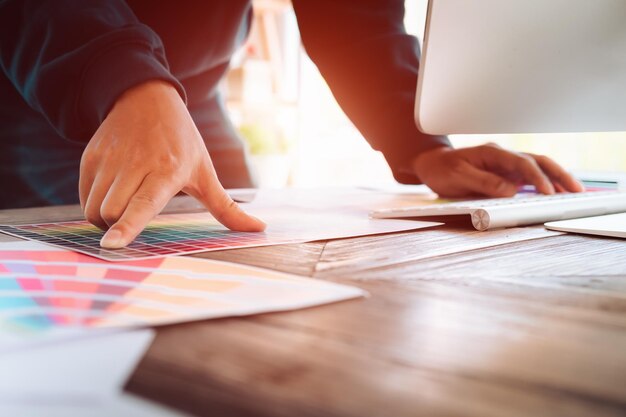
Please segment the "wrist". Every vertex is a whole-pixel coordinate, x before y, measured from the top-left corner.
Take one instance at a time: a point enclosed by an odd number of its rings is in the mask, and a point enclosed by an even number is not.
[[[425,165],[427,167],[429,162],[436,158],[440,155],[454,150],[452,146],[443,145],[422,152],[417,155],[412,159],[411,164],[413,170],[417,176],[421,178],[423,173]]]
[[[172,100],[183,102],[175,86],[167,81],[161,80],[150,80],[134,86],[122,93],[117,99],[110,112],[120,108],[142,109],[147,105],[153,106],[169,102]]]

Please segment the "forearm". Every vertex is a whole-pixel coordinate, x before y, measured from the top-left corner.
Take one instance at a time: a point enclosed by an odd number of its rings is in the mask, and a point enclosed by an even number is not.
[[[372,146],[384,154],[397,180],[409,183],[420,182],[412,172],[411,161],[420,153],[438,147],[451,145],[446,137],[425,135],[417,129],[413,116],[417,80],[419,47],[416,39],[406,33],[403,23],[405,3],[401,0],[378,1],[344,0],[339,2],[331,0],[295,0],[294,4],[306,49],[328,83],[342,108]]]

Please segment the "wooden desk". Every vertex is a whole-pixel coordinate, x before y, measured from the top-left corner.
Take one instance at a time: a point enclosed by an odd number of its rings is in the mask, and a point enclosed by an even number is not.
[[[626,240],[554,234],[539,227],[480,233],[466,228],[449,226],[414,232],[297,245],[216,252],[200,255],[207,258],[240,262],[359,286],[369,291],[372,297],[293,312],[199,322],[160,328],[156,340],[129,382],[127,390],[197,415],[226,416],[518,416],[626,416]],[[0,211],[0,223],[76,218],[80,215],[77,207]],[[184,210],[196,204],[180,198],[171,208]]]

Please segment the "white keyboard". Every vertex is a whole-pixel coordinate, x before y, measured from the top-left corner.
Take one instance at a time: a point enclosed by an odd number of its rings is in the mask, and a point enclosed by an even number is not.
[[[470,215],[473,226],[480,231],[497,228],[510,227],[542,223],[550,221],[562,220],[608,214],[626,212],[626,192],[609,191],[601,192],[566,193],[550,195],[534,195],[528,196],[520,195],[510,198],[503,198],[453,202],[420,206],[378,210],[370,213],[372,218],[398,218]]]

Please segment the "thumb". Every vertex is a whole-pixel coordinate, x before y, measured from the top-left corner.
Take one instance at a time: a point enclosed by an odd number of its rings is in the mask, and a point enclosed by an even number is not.
[[[186,187],[183,191],[200,201],[219,222],[231,230],[247,232],[259,232],[265,230],[266,224],[259,219],[244,212],[239,206],[226,192],[220,183],[217,177],[210,161],[198,170],[198,178],[195,179],[195,185]]]

